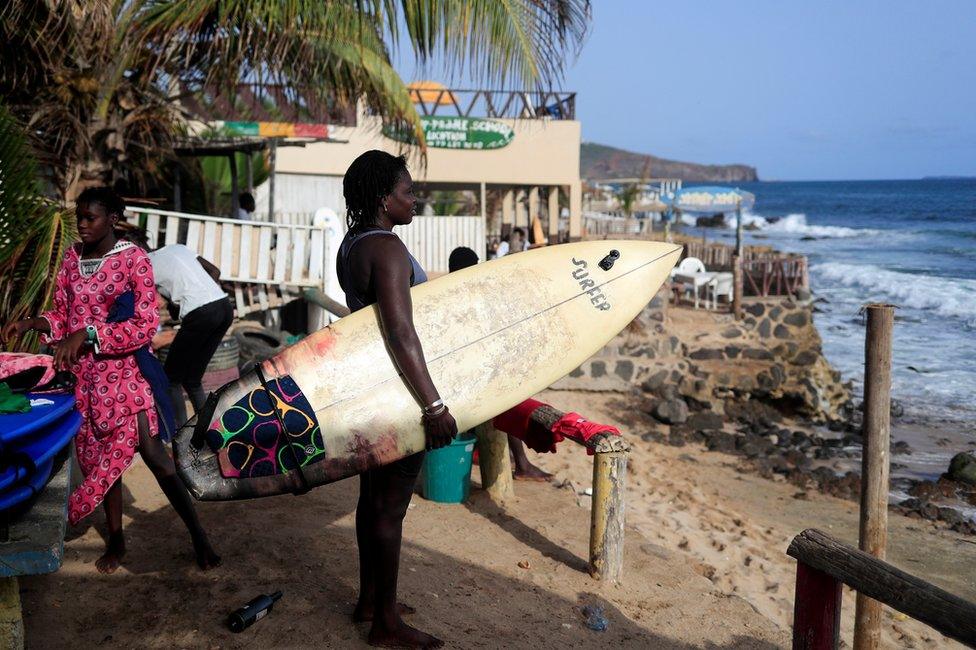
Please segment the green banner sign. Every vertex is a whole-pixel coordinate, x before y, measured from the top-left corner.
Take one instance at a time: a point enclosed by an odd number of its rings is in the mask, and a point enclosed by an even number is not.
[[[512,141],[514,133],[512,127],[501,121],[483,118],[438,116],[421,116],[427,146],[434,148],[480,150],[498,149],[506,146]],[[384,127],[383,132],[385,136],[401,142],[416,143],[413,134],[408,128]]]

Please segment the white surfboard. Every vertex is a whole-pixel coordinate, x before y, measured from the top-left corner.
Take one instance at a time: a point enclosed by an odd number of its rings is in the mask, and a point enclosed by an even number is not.
[[[599,350],[634,318],[653,297],[680,256],[681,247],[667,243],[635,241],[592,241],[539,248],[474,266],[412,288],[413,317],[433,382],[463,431],[488,420],[554,383]],[[196,428],[196,436],[185,430],[174,441],[180,473],[194,494],[201,499],[236,499],[277,494],[297,488],[301,473],[307,486],[329,483],[425,449],[420,405],[401,376],[385,344],[376,307],[356,312],[305,338],[261,366],[265,383],[253,372],[224,387]]]

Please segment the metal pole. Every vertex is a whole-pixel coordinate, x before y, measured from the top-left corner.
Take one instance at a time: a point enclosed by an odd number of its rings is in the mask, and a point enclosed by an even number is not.
[[[232,152],[229,156],[229,160],[231,179],[231,218],[237,218],[239,213],[238,175],[236,159],[236,153]]]
[[[273,137],[270,141],[269,168],[269,187],[268,210],[268,221],[273,223],[274,219],[275,180],[276,172],[276,159],[277,139]]]
[[[173,191],[173,200],[174,210],[178,212],[182,212],[181,182],[181,166],[178,162],[175,168],[175,173]]]
[[[889,489],[889,466],[891,365],[894,305],[872,304],[867,306],[867,326],[865,348],[864,411],[859,540],[859,549],[881,559],[885,559],[887,535],[887,508]],[[882,611],[881,603],[858,593],[856,600],[854,650],[873,650],[880,647]]]

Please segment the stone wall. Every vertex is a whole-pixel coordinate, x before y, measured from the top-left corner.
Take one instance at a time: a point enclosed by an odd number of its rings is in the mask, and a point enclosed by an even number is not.
[[[849,388],[822,355],[820,337],[813,323],[813,304],[780,297],[747,299],[744,304],[745,317],[737,323],[730,314],[667,305],[668,294],[663,290],[622,333],[605,346],[599,353],[554,385],[553,389],[631,392],[638,388],[649,401],[643,408],[665,422],[684,422],[690,413],[705,412],[740,419],[758,402],[782,415],[803,417],[822,422],[840,418],[840,409],[849,399]]]

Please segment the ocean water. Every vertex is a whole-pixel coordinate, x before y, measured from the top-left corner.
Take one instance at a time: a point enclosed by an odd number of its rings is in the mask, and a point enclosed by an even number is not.
[[[861,306],[874,301],[897,304],[893,356],[893,397],[901,402],[910,416],[956,423],[972,434],[976,423],[976,179],[911,181],[765,182],[738,185],[756,195],[755,207],[743,220],[757,228],[746,235],[746,243],[769,244],[781,250],[803,253],[809,257],[811,289],[820,300],[815,320],[824,342],[824,353],[846,379],[853,379],[858,396],[862,390],[865,329]],[[709,229],[708,238],[734,239],[734,215],[730,215],[732,223],[725,231]]]

